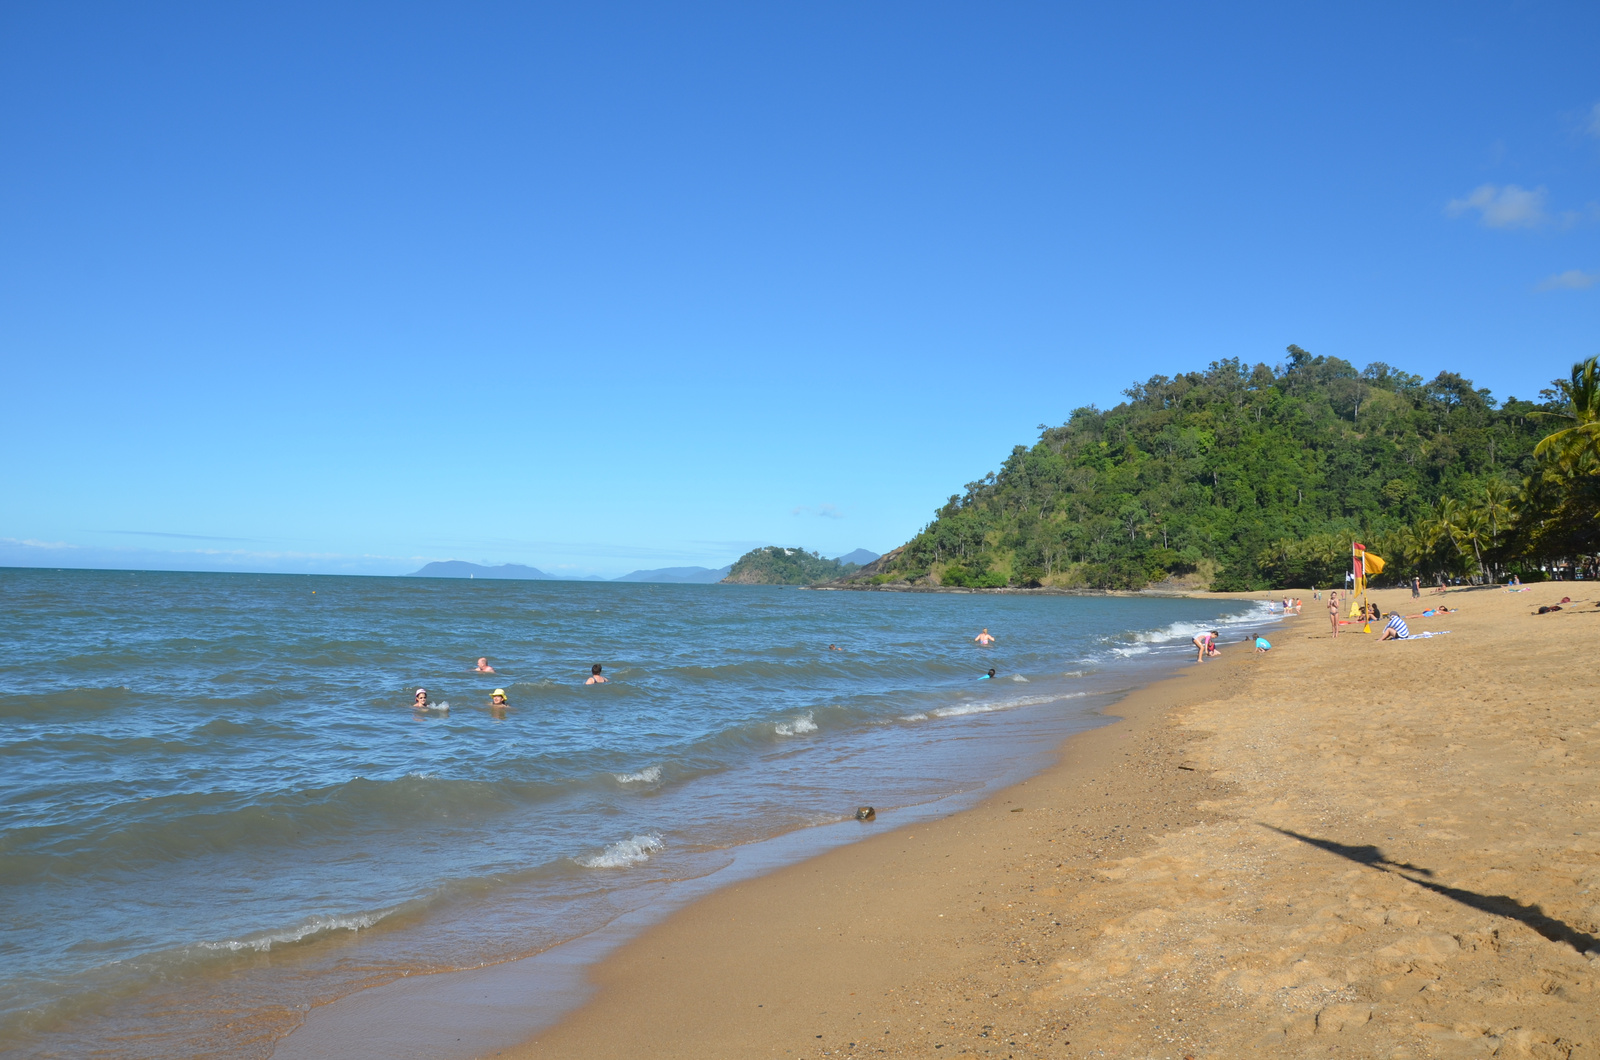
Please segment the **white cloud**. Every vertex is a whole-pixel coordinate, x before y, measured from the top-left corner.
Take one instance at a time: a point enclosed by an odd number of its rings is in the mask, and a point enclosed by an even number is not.
[[[1463,199],[1451,200],[1446,207],[1446,214],[1457,216],[1475,210],[1479,212],[1481,223],[1488,227],[1501,228],[1535,227],[1549,220],[1544,206],[1547,192],[1544,187],[1525,189],[1513,184],[1498,187],[1492,184],[1483,184]]]
[[[1590,118],[1587,130],[1593,136],[1600,137],[1600,102],[1596,102],[1593,106],[1590,113]]]
[[[1580,290],[1592,287],[1600,282],[1600,273],[1587,273],[1574,268],[1547,278],[1539,284],[1539,290]]]
[[[834,504],[824,503],[814,506],[799,505],[793,509],[791,514],[798,516],[807,514],[811,514],[821,517],[836,519],[844,518],[844,514]]]

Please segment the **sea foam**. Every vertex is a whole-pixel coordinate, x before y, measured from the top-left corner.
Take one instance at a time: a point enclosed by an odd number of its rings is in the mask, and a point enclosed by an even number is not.
[[[662,773],[661,766],[651,766],[636,772],[623,774],[612,774],[619,783],[636,783],[641,782],[654,783],[660,780]]]
[[[784,736],[792,736],[816,731],[818,727],[814,720],[813,713],[809,712],[804,715],[794,718],[790,723],[780,723],[775,726],[774,730],[777,735]]]
[[[659,835],[637,835],[607,846],[603,852],[597,855],[575,859],[580,866],[591,868],[621,868],[642,863],[648,859],[652,853],[664,849],[664,843]]]
[[[1165,645],[1188,642],[1197,634],[1215,629],[1220,631],[1232,627],[1245,627],[1262,625],[1277,620],[1280,610],[1265,602],[1258,602],[1255,607],[1247,611],[1208,622],[1179,621],[1159,629],[1133,633],[1128,642],[1111,649],[1113,654],[1125,657],[1144,654]]]
[[[268,933],[249,938],[216,942],[200,942],[200,948],[221,951],[234,951],[251,950],[262,952],[268,951],[275,945],[290,944],[339,930],[357,931],[370,927],[388,915],[389,910],[383,912],[337,916],[314,916],[297,926],[281,931]]]

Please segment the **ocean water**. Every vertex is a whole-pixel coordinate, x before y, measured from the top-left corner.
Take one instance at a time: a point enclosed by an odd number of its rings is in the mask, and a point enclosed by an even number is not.
[[[1271,619],[1255,605],[1186,599],[820,592],[767,587],[480,581],[0,569],[0,1047],[8,1056],[265,1057],[319,1005],[401,977],[512,961],[583,935],[659,900],[664,887],[716,874],[742,846],[849,818],[859,803],[877,806],[882,827],[905,813],[1043,766],[1058,738],[1094,722],[1090,711],[1181,659],[1194,630],[1227,624],[1226,644]],[[436,709],[420,714],[409,707],[415,687],[428,687]],[[498,685],[511,693],[507,710],[490,710],[487,693]],[[584,686],[590,663],[603,663],[608,684]],[[971,639],[985,625],[1000,639],[986,650]],[[486,655],[497,674],[470,671]]]

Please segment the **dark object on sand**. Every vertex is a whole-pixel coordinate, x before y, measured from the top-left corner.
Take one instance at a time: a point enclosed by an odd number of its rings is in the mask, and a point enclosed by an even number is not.
[[[1539,607],[1535,614],[1546,614],[1563,610],[1563,608],[1558,604]]]
[[[870,821],[874,820],[876,816],[874,807],[868,806],[862,806],[857,809],[855,813],[855,819],[862,821]]]

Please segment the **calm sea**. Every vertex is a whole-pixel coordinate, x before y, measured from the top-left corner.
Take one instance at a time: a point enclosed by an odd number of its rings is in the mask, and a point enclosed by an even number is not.
[[[589,933],[660,898],[664,885],[713,876],[745,845],[848,819],[860,803],[878,807],[879,826],[1044,765],[1058,738],[1092,723],[1090,710],[1181,657],[1193,630],[1227,622],[1239,636],[1267,619],[1254,605],[1178,599],[817,592],[765,587],[439,580],[0,569],[0,1048],[13,1056],[264,1057],[318,1005],[403,976],[509,961]],[[410,693],[427,686],[437,709],[413,712]],[[609,684],[584,686],[592,662],[603,663]],[[510,692],[508,710],[488,708],[495,686]],[[971,640],[986,625],[1000,640],[985,650]],[[486,655],[497,674],[470,671]]]

